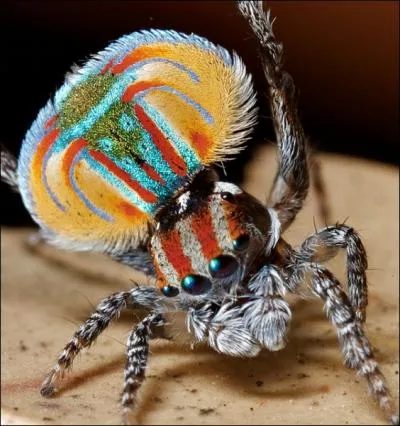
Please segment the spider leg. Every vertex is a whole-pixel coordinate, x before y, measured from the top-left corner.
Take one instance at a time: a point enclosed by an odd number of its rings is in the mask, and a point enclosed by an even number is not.
[[[58,359],[56,364],[47,376],[42,384],[40,392],[42,396],[48,397],[55,393],[59,384],[65,373],[65,371],[71,367],[74,359],[82,349],[91,345],[96,339],[108,326],[113,320],[118,318],[121,312],[125,308],[129,308],[134,309],[140,307],[153,309],[157,308],[160,298],[155,289],[147,287],[136,287],[129,291],[116,293],[101,301],[97,306],[95,310],[90,316],[75,333],[73,337],[67,344]]]
[[[305,273],[311,273],[311,284],[313,292],[325,302],[325,311],[328,317],[336,328],[341,349],[345,363],[349,367],[355,369],[359,375],[365,377],[368,383],[371,394],[378,402],[381,407],[393,424],[398,424],[398,414],[395,413],[394,403],[387,386],[386,381],[373,354],[373,350],[369,341],[365,334],[353,308],[345,292],[343,291],[340,283],[327,268],[312,262],[311,264],[304,264],[297,268],[291,276],[291,280],[296,281],[290,285],[295,286],[299,280],[303,279]]]
[[[1,180],[8,184],[14,192],[19,192],[18,178],[17,169],[17,160],[13,154],[7,150],[4,146],[0,144],[1,168]]]
[[[311,178],[311,182],[315,192],[318,209],[318,215],[323,224],[328,224],[332,222],[331,217],[331,209],[329,204],[328,199],[325,182],[322,174],[321,165],[320,161],[312,155],[311,160],[311,165],[310,170]]]
[[[277,267],[273,265],[265,265],[251,280],[248,286],[251,293],[251,300],[243,305],[242,309],[244,325],[251,333],[263,346],[272,351],[279,350],[286,346],[287,341],[286,337],[291,318],[291,311],[288,304],[284,298],[286,291],[282,278]]]
[[[368,289],[366,277],[367,261],[366,253],[360,237],[352,228],[342,224],[335,224],[337,225],[327,227],[311,235],[304,241],[299,250],[294,252],[297,261],[301,263],[306,263],[310,262],[317,263],[325,262],[335,256],[340,248],[346,248],[347,264],[347,276],[350,302],[356,314],[357,319],[364,324],[366,317],[366,309],[368,302]]]
[[[270,104],[279,151],[278,156],[278,170],[268,200],[268,205],[276,210],[282,226],[282,231],[289,227],[302,207],[303,202],[307,195],[309,187],[308,154],[307,141],[298,115],[295,98],[295,89],[293,81],[289,74],[283,71],[283,47],[276,39],[273,32],[270,14],[263,11],[262,1],[239,1],[238,5],[241,12],[248,21],[259,42],[261,57],[265,74],[269,87]]]
[[[313,291],[324,300],[327,315],[335,326],[337,330],[339,340],[346,365],[356,370],[359,374],[367,379],[370,391],[373,396],[378,402],[380,406],[386,413],[394,425],[398,420],[389,391],[387,387],[385,379],[374,357],[371,345],[363,330],[347,297],[336,278],[326,268],[314,265],[313,270],[312,283]]]
[[[158,327],[166,325],[160,313],[152,313],[145,318],[135,326],[129,335],[127,342],[127,359],[124,374],[124,387],[122,395],[121,402],[123,409],[124,424],[130,424],[130,416],[137,400],[136,396],[137,392],[145,378],[145,371],[148,363],[149,341],[152,337],[152,327],[156,326]]]

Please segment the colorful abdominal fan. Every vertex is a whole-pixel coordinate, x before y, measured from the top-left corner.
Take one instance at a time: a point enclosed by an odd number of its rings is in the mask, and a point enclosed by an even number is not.
[[[147,225],[158,211],[204,167],[226,159],[240,150],[255,122],[255,98],[250,77],[238,57],[198,36],[181,34],[171,31],[145,31],[123,37],[67,76],[64,84],[40,112],[24,140],[18,166],[19,184],[25,205],[50,239],[64,246],[92,250],[118,246],[133,248],[147,238]]]

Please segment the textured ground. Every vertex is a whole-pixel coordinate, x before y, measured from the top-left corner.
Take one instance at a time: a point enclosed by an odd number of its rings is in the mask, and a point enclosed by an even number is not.
[[[44,248],[42,257],[28,252],[22,243],[28,234],[26,230],[3,229],[1,234],[2,264],[1,275],[2,283],[1,316],[2,321],[1,356],[2,424],[118,424],[120,420],[118,402],[121,389],[124,360],[124,343],[135,316],[128,312],[102,336],[94,347],[79,357],[61,392],[50,400],[41,398],[38,391],[42,378],[51,367],[61,349],[98,300],[115,291],[129,288],[131,278],[146,282],[140,275],[101,257],[84,254],[72,254]],[[234,359],[220,355],[206,348],[191,351],[168,342],[156,341],[152,343],[148,379],[142,389],[138,413],[139,422],[147,424],[384,424],[385,420],[373,401],[368,397],[365,382],[343,366],[333,327],[324,319],[320,301],[295,299],[292,304],[294,313],[290,341],[287,347],[278,353],[262,352],[257,358],[248,360]],[[398,398],[399,376],[399,297],[399,229],[398,169],[339,156],[322,155],[321,159],[332,205],[334,220],[342,221],[349,216],[348,223],[361,233],[369,255],[370,302],[367,323],[368,333],[393,393]],[[260,199],[266,194],[275,169],[275,160],[271,149],[262,149],[247,170],[245,188]],[[311,193],[305,208],[286,236],[290,243],[298,243],[314,230],[313,218],[316,214],[315,196]],[[330,265],[338,277],[343,277],[344,260],[341,256]]]

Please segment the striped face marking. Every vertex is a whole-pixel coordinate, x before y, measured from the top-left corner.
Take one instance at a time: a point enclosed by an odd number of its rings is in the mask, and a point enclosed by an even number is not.
[[[179,211],[176,222],[165,231],[159,226],[151,241],[153,258],[156,265],[157,277],[160,288],[167,296],[171,294],[171,287],[180,289],[192,295],[199,295],[206,294],[211,288],[214,280],[228,279],[237,276],[243,266],[243,255],[250,241],[244,217],[237,205],[232,204],[232,200],[226,200],[228,193],[233,197],[243,192],[235,185],[217,182],[213,192],[206,200],[193,207],[192,193],[188,191],[178,197],[176,201]],[[190,212],[186,213],[191,203]]]

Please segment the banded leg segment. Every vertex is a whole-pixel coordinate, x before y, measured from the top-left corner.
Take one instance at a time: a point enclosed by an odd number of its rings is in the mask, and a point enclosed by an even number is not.
[[[340,248],[346,248],[346,263],[349,297],[350,302],[355,312],[358,320],[364,323],[366,318],[366,309],[368,302],[368,289],[366,275],[366,270],[368,266],[366,251],[359,236],[352,228],[342,224],[327,227],[311,235],[304,241],[299,250],[295,251],[296,260],[302,263],[314,262],[319,263],[324,262],[334,257]]]
[[[155,313],[147,316],[146,318],[136,325],[129,335],[127,342],[127,359],[124,374],[125,383],[121,400],[123,410],[124,424],[130,424],[129,417],[133,410],[137,400],[136,396],[139,389],[145,378],[145,372],[148,360],[149,342],[152,336],[152,328],[164,326],[165,322],[160,314]]]
[[[132,308],[142,307],[154,309],[157,305],[157,299],[159,296],[154,288],[137,287],[128,292],[124,292],[116,293],[108,297],[99,303],[95,310],[76,332],[73,337],[67,344],[58,359],[56,364],[47,376],[42,384],[40,392],[42,396],[49,397],[57,391],[57,388],[67,369],[71,368],[73,362],[76,356],[82,349],[91,345],[96,339],[109,325],[114,320],[118,318],[122,310],[127,307]]]
[[[363,330],[349,301],[339,282],[327,268],[314,264],[310,264],[304,267],[303,272],[310,272],[313,292],[325,302],[325,311],[328,317],[336,328],[341,349],[344,360],[347,366],[356,370],[359,375],[365,377],[368,383],[370,392],[393,424],[398,424],[398,416],[395,411],[394,403],[387,386],[386,381],[373,354],[371,345]],[[297,279],[303,274],[299,273],[291,276]]]
[[[241,12],[248,21],[259,42],[262,61],[266,78],[269,85],[270,104],[279,151],[278,170],[269,196],[268,205],[275,209],[281,222],[283,232],[292,223],[301,208],[308,192],[309,186],[308,156],[307,141],[297,111],[295,99],[295,89],[293,81],[289,74],[283,71],[283,47],[276,39],[272,29],[272,25],[269,12],[265,13],[263,10],[262,1],[239,1],[238,5]]]

